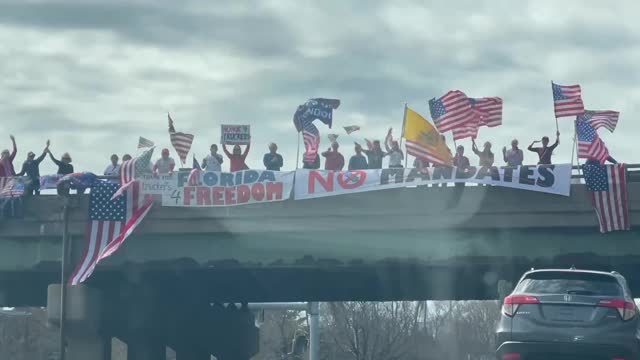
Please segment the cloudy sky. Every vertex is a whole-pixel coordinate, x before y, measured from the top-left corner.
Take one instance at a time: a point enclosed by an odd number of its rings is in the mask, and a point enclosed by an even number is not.
[[[39,152],[49,137],[55,154],[70,151],[77,169],[102,172],[111,153],[135,153],[139,135],[168,147],[166,112],[171,111],[177,130],[196,134],[192,151],[200,158],[207,154],[209,144],[220,140],[220,124],[251,124],[254,145],[249,157],[250,166],[258,167],[270,140],[279,143],[287,168],[295,168],[297,136],[291,121],[296,106],[311,97],[333,97],[343,100],[333,120],[345,154],[352,154],[351,139],[339,127],[358,124],[362,129],[355,139],[366,137],[383,138],[388,126],[400,131],[404,103],[427,116],[427,99],[457,88],[474,97],[499,96],[504,99],[504,126],[481,130],[479,139],[492,141],[496,150],[517,136],[525,147],[533,140],[555,132],[550,82],[582,84],[584,101],[588,109],[614,109],[622,112],[616,134],[601,133],[614,157],[627,162],[639,162],[632,150],[639,133],[640,97],[639,81],[640,41],[638,24],[639,1],[598,2],[570,1],[384,1],[368,0],[346,1],[267,0],[207,1],[2,1],[0,15],[0,148],[10,147],[9,134],[15,134],[19,145],[18,163],[22,163],[28,150]],[[560,119],[561,143],[554,160],[570,163],[573,133],[571,119]],[[318,122],[325,148],[328,129]],[[56,170],[48,160],[41,167],[44,173]],[[537,155],[526,154],[526,161],[534,164]]]

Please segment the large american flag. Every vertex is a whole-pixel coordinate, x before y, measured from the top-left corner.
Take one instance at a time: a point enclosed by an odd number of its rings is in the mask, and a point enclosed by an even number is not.
[[[120,168],[120,181],[121,187],[117,190],[113,196],[114,198],[122,195],[127,188],[132,185],[137,177],[150,172],[150,167],[151,157],[155,148],[153,147],[143,152],[140,156],[139,156],[123,162]]]
[[[483,98],[470,98],[472,109],[476,111],[479,118],[479,126],[496,127],[502,125],[502,118],[503,100],[499,97],[485,97]]]
[[[579,116],[579,119],[584,120],[591,125],[595,129],[602,128],[606,129],[613,133],[618,123],[619,116],[619,112],[614,111],[610,110],[586,110],[584,114]]]
[[[478,121],[478,113],[472,110],[472,103],[468,97],[462,92],[458,90],[454,90],[447,93],[438,99],[434,98],[429,100],[429,106],[431,114],[437,129],[441,133],[458,128],[463,130],[469,122]]]
[[[194,134],[188,134],[180,132],[176,132],[173,123],[173,121],[169,113],[168,116],[170,140],[172,145],[178,154],[181,161],[184,164],[191,147],[194,138]]]
[[[121,196],[111,200],[112,196],[118,189],[118,184],[111,182],[97,181],[91,189],[89,209],[89,222],[86,235],[86,244],[84,256],[75,269],[69,281],[70,285],[76,285],[85,281],[93,272],[96,266],[100,261],[114,253],[140,223],[152,207],[153,203],[149,198],[142,196],[140,189],[140,183],[137,182],[126,191],[126,196]]]
[[[629,230],[630,228],[628,205],[628,197],[626,179],[626,168],[625,164],[606,165],[592,164],[588,163],[582,166],[587,189],[590,193],[591,200],[597,216],[602,233],[618,230]]]
[[[608,149],[593,127],[586,121],[581,119],[576,119],[576,129],[578,141],[578,157],[583,158],[596,160],[603,164],[609,156]]]
[[[583,102],[581,98],[581,89],[580,85],[559,85],[552,82],[552,90],[554,102],[555,118],[564,117],[582,115],[585,111]]]

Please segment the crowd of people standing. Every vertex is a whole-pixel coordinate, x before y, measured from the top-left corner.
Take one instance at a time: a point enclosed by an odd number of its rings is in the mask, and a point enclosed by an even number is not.
[[[346,164],[348,170],[382,169],[383,159],[388,156],[388,168],[402,168],[405,157],[398,141],[391,138],[391,128],[384,141],[384,151],[379,140],[368,141],[366,150],[358,143],[354,143],[354,154],[345,163],[345,157],[340,151],[340,144],[334,140],[327,150],[317,155],[313,161],[303,163],[304,169],[321,169],[321,155],[324,159],[324,170],[343,171]],[[74,173],[71,155],[65,151],[58,160],[50,150],[50,143],[48,139],[41,154],[37,157],[33,151],[29,151],[20,171],[16,172],[14,166],[17,149],[15,137],[10,135],[13,151],[3,150],[0,155],[0,177],[27,176],[31,181],[26,193],[33,194],[40,194],[40,164],[48,155],[57,168],[57,174],[62,175]],[[533,141],[526,149],[538,155],[538,164],[551,164],[553,152],[559,144],[560,133],[556,132],[556,141],[549,146],[549,138],[545,136],[539,141]],[[229,172],[249,169],[246,161],[251,145],[245,145],[244,151],[240,145],[234,145],[231,151],[223,144],[223,151],[229,162]],[[266,170],[279,171],[284,167],[284,160],[282,155],[278,153],[277,143],[270,143],[263,157],[263,165]],[[503,160],[507,166],[519,166],[523,164],[524,155],[517,139],[512,139],[510,148],[502,147]],[[208,155],[202,159],[202,169],[209,171],[223,171],[224,157],[218,153],[218,144],[212,144]],[[494,166],[495,156],[490,142],[485,142],[481,151],[476,144],[475,139],[472,139],[472,151],[478,158],[478,165],[485,167]],[[157,174],[168,174],[175,171],[176,162],[170,155],[169,148],[161,150],[161,157],[154,162],[151,170]],[[467,168],[471,164],[463,146],[459,145],[452,157],[454,167]],[[118,154],[112,154],[109,163],[102,175],[115,177],[119,176],[121,163]],[[416,158],[413,164],[414,168],[425,169],[433,165],[424,159]],[[123,154],[122,162],[132,159],[131,155]],[[614,159],[610,157],[608,161],[615,163]],[[538,142],[542,146],[535,146]]]

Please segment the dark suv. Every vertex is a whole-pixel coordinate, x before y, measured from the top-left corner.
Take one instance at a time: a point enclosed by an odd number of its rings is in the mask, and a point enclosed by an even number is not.
[[[504,299],[501,316],[497,330],[497,358],[503,360],[553,360],[557,359],[596,360],[637,360],[639,352],[640,335],[638,311],[624,277],[614,272],[610,273],[594,271],[576,270],[572,268],[568,270],[532,270],[524,274],[511,294]]]

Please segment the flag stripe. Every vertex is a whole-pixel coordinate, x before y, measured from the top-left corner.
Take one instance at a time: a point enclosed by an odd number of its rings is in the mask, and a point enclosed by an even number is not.
[[[407,153],[413,156],[429,161],[429,162],[441,165],[445,165],[447,161],[444,161],[437,156],[436,149],[414,142],[410,140],[406,140],[405,146],[406,146]]]

